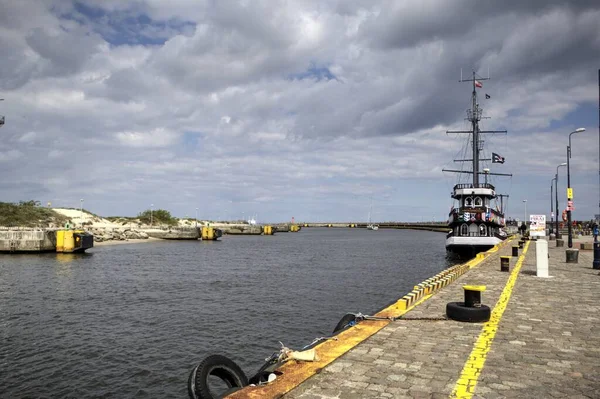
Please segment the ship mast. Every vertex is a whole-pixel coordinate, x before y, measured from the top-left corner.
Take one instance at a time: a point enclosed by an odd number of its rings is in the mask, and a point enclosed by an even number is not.
[[[474,70],[472,74],[472,79],[463,79],[461,70],[461,78],[458,82],[472,82],[473,89],[472,94],[472,108],[467,111],[467,118],[471,123],[472,127],[470,131],[448,131],[445,133],[459,133],[472,134],[472,159],[454,160],[456,162],[472,162],[472,171],[453,170],[447,169],[442,169],[443,171],[461,173],[466,173],[473,174],[473,187],[479,186],[479,175],[486,172],[480,172],[480,162],[485,161],[489,161],[492,159],[480,159],[480,152],[482,148],[482,143],[480,137],[481,134],[506,134],[507,130],[493,131],[483,131],[479,129],[479,122],[482,117],[482,111],[477,100],[477,87],[482,87],[481,82],[490,79],[488,73],[488,77],[478,77]],[[512,174],[494,173],[486,173],[489,175],[512,176]]]
[[[478,105],[477,101],[476,84],[475,73],[473,70],[473,76],[472,83],[473,81],[472,104],[472,111],[470,116],[470,120],[472,124],[472,130],[473,134],[472,143],[473,147],[472,151],[473,157],[473,164],[472,168],[473,172],[473,184],[475,188],[479,183],[479,125],[478,127],[479,118]]]

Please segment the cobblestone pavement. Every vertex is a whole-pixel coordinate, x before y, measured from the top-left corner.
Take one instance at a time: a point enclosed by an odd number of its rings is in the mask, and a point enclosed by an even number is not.
[[[593,251],[579,251],[579,264],[566,264],[565,248],[557,248],[552,240],[549,244],[550,279],[535,277],[536,261],[535,242],[531,242],[509,302],[501,320],[474,392],[474,398],[600,398],[600,274],[592,269]],[[482,329],[483,323],[462,323],[445,319],[445,307],[448,302],[464,300],[462,286],[466,284],[482,284],[488,286],[482,297],[482,303],[494,307],[511,273],[500,272],[500,255],[510,255],[514,241],[432,297],[405,315],[403,319],[392,323],[326,367],[322,371],[288,393],[285,398],[317,399],[340,398],[446,398],[451,396],[464,366]],[[586,237],[574,242],[574,248],[579,248],[579,242],[591,240]],[[516,258],[511,258],[511,272],[515,266]]]

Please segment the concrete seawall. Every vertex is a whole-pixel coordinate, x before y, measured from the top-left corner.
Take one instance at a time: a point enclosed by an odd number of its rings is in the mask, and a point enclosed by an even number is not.
[[[179,228],[177,229],[162,230],[156,229],[148,229],[143,231],[150,237],[168,240],[197,240],[201,237],[199,228],[189,228],[187,229]]]
[[[56,230],[33,230],[29,229],[25,230],[17,230],[12,229],[8,230],[0,230],[0,252],[56,252]]]

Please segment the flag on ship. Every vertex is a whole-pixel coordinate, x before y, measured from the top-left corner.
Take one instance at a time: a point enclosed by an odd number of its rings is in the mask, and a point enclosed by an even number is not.
[[[481,82],[480,82],[476,80],[475,81],[475,86],[479,88],[482,88],[483,87]]]
[[[502,165],[505,161],[505,158],[501,156],[498,154],[492,152],[492,163],[502,163]]]

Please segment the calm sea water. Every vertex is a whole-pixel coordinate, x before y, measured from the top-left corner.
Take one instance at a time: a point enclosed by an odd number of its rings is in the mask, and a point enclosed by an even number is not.
[[[274,236],[226,236],[219,242],[167,241],[98,247],[83,255],[52,254],[42,255],[0,255],[0,397],[94,398],[115,397],[186,398],[188,372],[206,356],[215,353],[225,355],[236,361],[250,377],[270,354],[278,350],[280,341],[292,349],[300,349],[317,337],[329,334],[346,312],[372,314],[411,290],[414,285],[447,267],[443,233],[401,230],[327,229],[304,229],[299,233],[281,233]]]

